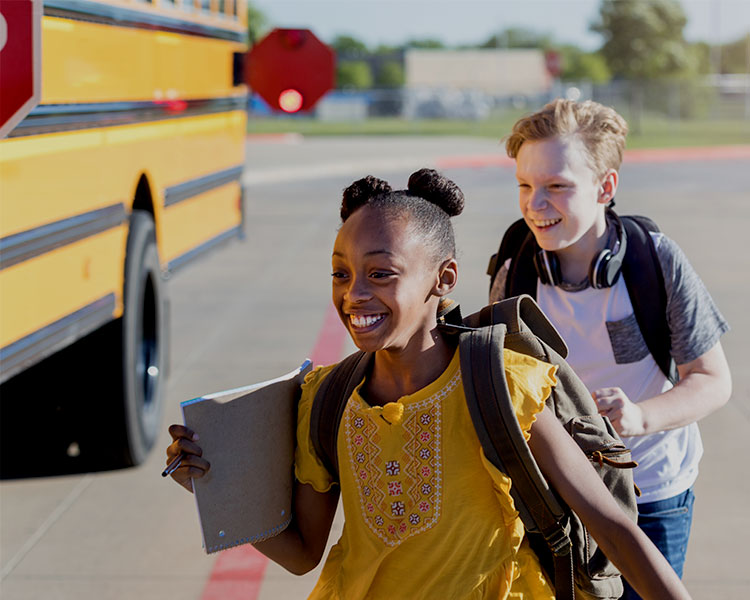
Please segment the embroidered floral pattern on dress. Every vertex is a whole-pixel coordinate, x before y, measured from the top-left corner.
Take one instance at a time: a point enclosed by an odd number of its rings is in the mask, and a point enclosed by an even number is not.
[[[445,386],[427,399],[404,405],[403,418],[399,423],[390,424],[377,417],[377,411],[363,404],[351,402],[346,407],[343,419],[350,467],[354,475],[359,494],[362,517],[372,532],[387,545],[395,546],[407,539],[433,527],[440,518],[443,481],[441,430],[442,401],[456,388],[461,379],[458,371]],[[386,438],[390,442],[387,446],[394,455],[383,455],[383,442]],[[397,445],[393,443],[395,439],[401,440]]]

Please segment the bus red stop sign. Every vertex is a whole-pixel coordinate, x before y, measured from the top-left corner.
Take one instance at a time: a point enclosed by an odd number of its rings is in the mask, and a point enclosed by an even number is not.
[[[0,139],[6,136],[34,107],[40,101],[41,89],[41,34],[42,0],[0,0]]]
[[[323,43],[309,29],[274,29],[250,51],[246,63],[245,78],[251,89],[262,97],[273,109],[291,112],[310,110],[315,104],[335,83],[335,55],[332,49]]]

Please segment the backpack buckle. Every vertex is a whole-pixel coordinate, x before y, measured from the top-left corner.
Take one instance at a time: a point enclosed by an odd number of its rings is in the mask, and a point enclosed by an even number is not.
[[[550,550],[554,556],[558,557],[570,554],[572,546],[572,543],[570,538],[561,524],[557,523],[552,528],[542,532],[542,534]]]

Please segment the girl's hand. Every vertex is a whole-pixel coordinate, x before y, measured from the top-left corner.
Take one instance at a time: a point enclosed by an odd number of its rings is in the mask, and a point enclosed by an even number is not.
[[[210,469],[210,464],[202,456],[202,449],[196,442],[199,438],[197,434],[183,425],[172,424],[168,429],[173,441],[166,449],[167,459],[165,463],[169,464],[180,455],[182,455],[180,466],[171,474],[172,478],[190,492],[193,492],[192,480],[203,476]]]
[[[617,433],[621,436],[637,436],[646,434],[645,417],[641,408],[636,404],[630,401],[627,395],[618,387],[596,389],[592,395],[597,405],[600,415],[608,417]]]

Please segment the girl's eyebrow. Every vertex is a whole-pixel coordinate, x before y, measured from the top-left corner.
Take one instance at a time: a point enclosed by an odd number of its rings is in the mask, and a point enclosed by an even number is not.
[[[384,249],[375,250],[366,252],[364,256],[379,255],[377,254],[394,255],[391,251]],[[335,250],[332,254],[333,257],[344,257],[343,253]]]

